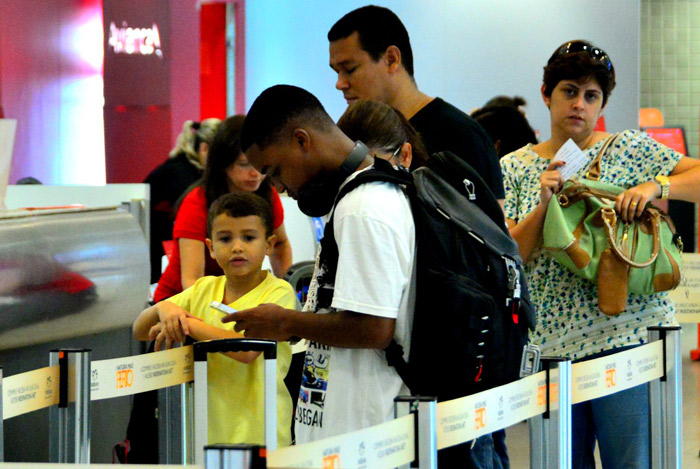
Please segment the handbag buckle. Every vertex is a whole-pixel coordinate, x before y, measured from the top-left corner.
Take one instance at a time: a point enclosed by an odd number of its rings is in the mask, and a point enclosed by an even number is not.
[[[614,225],[616,221],[616,213],[614,209],[610,207],[605,207],[601,208],[601,216],[611,224],[609,225]]]
[[[569,199],[567,195],[565,194],[560,194],[558,197],[559,204],[563,207],[568,206],[569,202]]]
[[[675,233],[674,235],[673,242],[677,247],[680,253],[681,252],[682,254],[684,247],[684,245],[681,237],[679,234]]]

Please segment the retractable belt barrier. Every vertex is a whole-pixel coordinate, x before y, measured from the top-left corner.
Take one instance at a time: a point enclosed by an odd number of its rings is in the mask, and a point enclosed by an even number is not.
[[[362,466],[382,469],[409,464],[413,467],[436,468],[435,451],[462,443],[526,420],[531,423],[531,467],[570,467],[571,405],[609,395],[648,382],[650,386],[653,467],[680,467],[681,448],[680,381],[680,327],[649,328],[649,344],[573,365],[566,359],[544,359],[545,370],[512,383],[469,396],[440,403],[418,397],[397,398],[397,410],[403,402],[409,406],[396,411],[396,419],[372,427],[306,444],[267,451],[267,467],[329,467]],[[55,406],[59,409],[70,402],[78,402],[82,393],[90,400],[113,398],[190,382],[194,379],[194,352],[191,345],[161,352],[89,363],[89,351],[68,349],[52,352],[52,366],[4,378],[0,372],[1,408],[3,420],[39,409]],[[85,446],[79,433],[89,431],[87,407],[83,405],[83,414],[76,414],[72,419],[83,420],[82,430],[75,424],[75,460],[66,462],[84,462]],[[62,363],[60,358],[64,352],[88,352],[86,360]],[[66,425],[64,421],[58,425],[58,446],[66,448]],[[89,369],[89,384],[80,374],[87,374]]]
[[[700,323],[700,254],[696,253],[682,253],[683,265],[681,283],[675,290],[669,292],[669,296],[674,302],[676,306],[676,310],[675,319],[680,323]],[[700,333],[698,345],[700,348]]]
[[[130,395],[146,391],[154,390],[177,385],[192,381],[194,378],[192,346],[185,346],[163,351],[121,358],[97,361],[92,363],[91,370],[91,401]]]
[[[111,464],[74,464],[52,463],[33,463],[3,463],[2,469],[114,469],[115,465]],[[129,469],[146,469],[169,468],[175,468],[175,466],[163,465],[141,464],[129,464]],[[204,469],[204,466],[188,465],[177,465],[177,469]]]
[[[555,365],[546,370],[511,383],[476,394],[437,404],[436,420],[432,423],[436,429],[437,449],[442,449],[469,441],[528,419],[539,418],[550,420],[556,415],[561,421],[554,426],[543,423],[544,430],[539,430],[540,441],[534,440],[531,449],[531,468],[571,467],[571,450],[570,445],[571,419],[570,408],[572,404],[610,395],[638,385],[665,377],[668,370],[665,360],[673,355],[665,352],[666,341],[651,334],[650,339],[654,342],[615,354],[572,365],[565,359],[549,358]],[[397,461],[372,460],[366,467],[389,468],[415,460],[411,453],[413,446],[411,435],[414,422],[402,417],[395,420],[354,432],[322,440],[268,452],[267,466],[271,468],[292,467],[342,467],[337,464],[353,466],[360,454],[369,455],[368,450],[380,434],[380,441],[392,442],[391,451],[397,455]],[[668,453],[668,444],[678,446],[679,426],[678,434],[665,430],[669,438],[664,448],[656,448],[657,453]],[[571,378],[563,380],[568,386],[560,384],[560,373]],[[679,332],[678,328],[670,327],[659,330]],[[679,463],[657,467],[681,467]],[[679,397],[677,381],[674,393]],[[670,415],[665,415],[664,421],[674,418]],[[395,444],[406,441],[405,445]]]
[[[51,366],[7,377],[2,380],[2,409],[3,420],[58,404],[59,394],[59,366]]]
[[[309,443],[279,449],[267,453],[267,467],[272,468],[363,467],[381,469],[392,468],[411,463],[416,458],[414,445],[415,439],[415,419],[411,414],[396,419],[357,431],[319,440]]]

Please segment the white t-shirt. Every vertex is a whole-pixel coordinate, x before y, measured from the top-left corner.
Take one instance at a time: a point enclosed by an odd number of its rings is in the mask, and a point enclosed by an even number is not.
[[[394,338],[403,347],[405,359],[409,350],[415,291],[415,229],[408,199],[395,184],[375,182],[361,185],[346,195],[337,205],[333,219],[339,257],[331,310],[344,310],[381,317],[396,319]],[[388,365],[383,350],[337,348],[309,341],[296,413],[295,432],[299,444],[372,426],[393,418],[393,401],[395,397],[409,392],[394,368]],[[317,314],[328,314],[329,310],[319,310]]]

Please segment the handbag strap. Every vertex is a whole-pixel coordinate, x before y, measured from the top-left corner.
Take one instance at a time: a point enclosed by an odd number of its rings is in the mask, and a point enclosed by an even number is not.
[[[653,242],[652,252],[648,261],[639,263],[634,261],[622,252],[615,241],[615,226],[617,222],[617,216],[613,208],[603,208],[601,211],[601,217],[606,228],[606,233],[609,244],[615,255],[623,262],[631,267],[640,268],[648,267],[656,260],[660,247],[660,217],[658,212],[654,211],[649,211],[649,215],[651,219]]]
[[[601,168],[601,161],[603,156],[610,145],[619,135],[619,133],[615,133],[608,137],[599,151],[594,160],[591,164],[585,177],[586,179],[598,181],[600,177],[602,169]]]

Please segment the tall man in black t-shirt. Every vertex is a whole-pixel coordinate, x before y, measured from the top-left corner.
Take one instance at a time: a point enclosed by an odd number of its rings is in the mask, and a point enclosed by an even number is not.
[[[352,11],[335,23],[328,33],[330,44],[330,67],[339,75],[335,87],[342,92],[348,104],[359,99],[370,99],[391,105],[403,113],[420,134],[429,154],[441,151],[450,151],[458,155],[475,168],[492,190],[497,199],[504,200],[504,193],[501,170],[493,144],[481,126],[461,110],[439,98],[430,97],[419,90],[414,79],[412,51],[408,34],[400,19],[390,9],[374,6],[367,6]]]
[[[367,6],[352,11],[336,22],[328,33],[330,57],[329,64],[338,76],[336,87],[342,93],[348,104],[360,99],[380,101],[397,109],[407,118],[421,136],[429,154],[444,151],[451,151],[465,160],[482,176],[502,206],[505,197],[500,166],[494,146],[485,130],[468,115],[442,99],[430,97],[419,90],[414,79],[413,58],[408,32],[398,17],[389,9],[376,6]],[[505,435],[503,431],[478,438],[471,449],[468,443],[438,451],[438,462],[441,467],[503,468],[509,465],[505,447]]]

